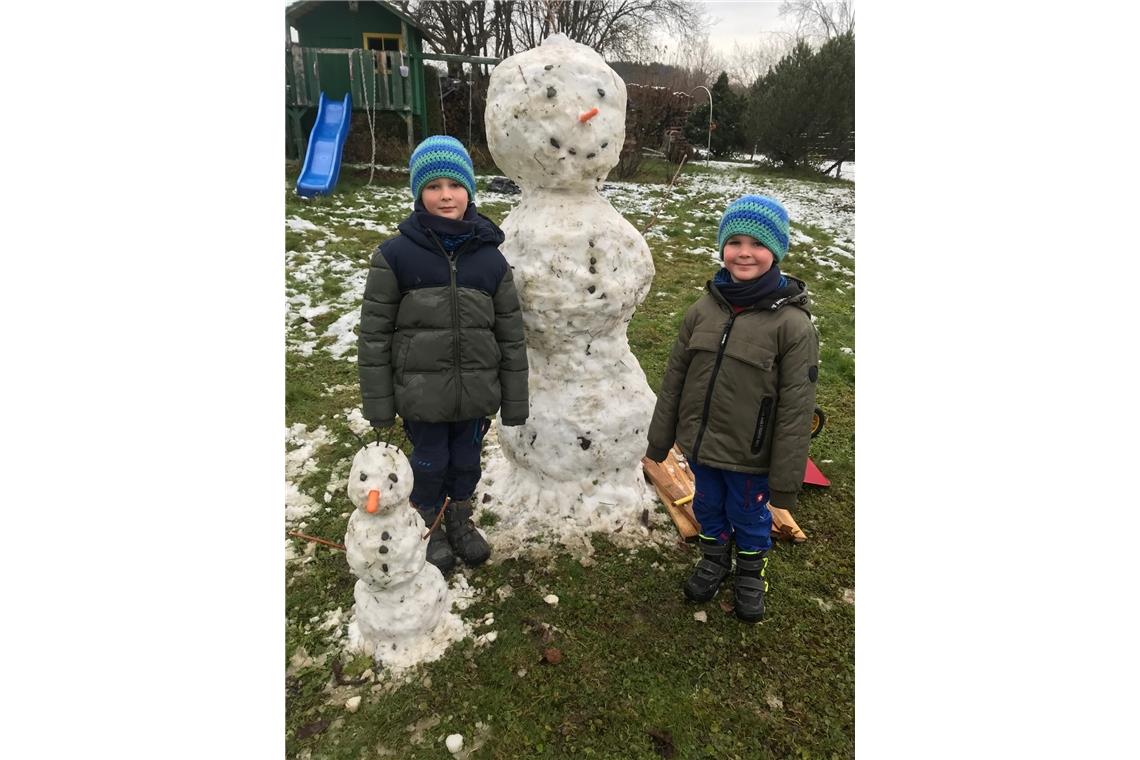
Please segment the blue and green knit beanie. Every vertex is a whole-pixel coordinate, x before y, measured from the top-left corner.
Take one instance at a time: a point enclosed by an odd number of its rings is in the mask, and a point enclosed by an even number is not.
[[[464,146],[455,138],[448,136],[431,136],[422,141],[413,152],[409,162],[411,190],[414,198],[419,199],[422,187],[432,180],[442,177],[454,179],[466,188],[470,200],[474,200],[475,190],[475,178],[472,160]]]
[[[723,261],[725,242],[734,235],[743,234],[756,239],[772,252],[777,263],[784,258],[788,250],[789,224],[787,212],[783,206],[773,198],[757,195],[745,195],[729,205],[720,222],[718,230],[718,251]]]

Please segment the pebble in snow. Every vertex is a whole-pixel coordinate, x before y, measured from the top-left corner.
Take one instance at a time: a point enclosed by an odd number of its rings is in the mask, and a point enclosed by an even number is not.
[[[345,704],[346,709],[351,713],[355,713],[358,709],[362,700],[362,696],[354,696],[347,700]]]
[[[463,736],[460,734],[451,734],[446,739],[446,746],[449,752],[453,754],[457,753],[463,748]]]
[[[703,623],[707,622],[707,613],[704,611],[699,611],[694,614],[694,619],[698,621]]]
[[[544,601],[548,604],[554,606],[558,604],[559,600],[558,595],[550,594],[544,597]]]

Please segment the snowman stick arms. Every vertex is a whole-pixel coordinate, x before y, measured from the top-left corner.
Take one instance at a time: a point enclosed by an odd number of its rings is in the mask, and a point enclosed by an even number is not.
[[[289,531],[287,534],[292,537],[298,538],[323,545],[338,549],[342,551],[346,551],[346,547],[342,545],[323,539],[294,531]]]
[[[446,499],[443,505],[437,514],[432,524],[420,539],[423,540],[427,540],[439,525],[443,517],[443,515],[450,503],[450,499]]]
[[[392,346],[397,314],[401,298],[398,282],[381,246],[373,254],[363,297],[358,344],[358,370],[364,417],[370,421],[394,420],[395,412],[392,359]]]
[[[529,370],[521,308],[511,269],[508,265],[493,298],[495,314],[494,332],[500,351],[499,375],[501,394],[501,415],[504,425],[519,425],[525,422],[529,414],[529,387],[528,382]]]

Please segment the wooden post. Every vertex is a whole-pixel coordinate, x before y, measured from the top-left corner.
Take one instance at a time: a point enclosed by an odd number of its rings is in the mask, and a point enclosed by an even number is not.
[[[311,100],[309,99],[308,82],[306,75],[303,50],[299,44],[293,44],[290,48],[291,52],[294,83],[293,91],[294,101],[295,105],[311,105]]]
[[[304,161],[306,152],[307,144],[302,126],[302,117],[306,109],[298,107],[289,107],[287,111],[292,126],[291,130],[295,148],[298,156],[298,160]]]

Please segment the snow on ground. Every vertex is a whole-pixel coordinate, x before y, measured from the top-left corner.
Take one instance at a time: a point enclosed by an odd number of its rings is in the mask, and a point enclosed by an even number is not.
[[[777,196],[788,209],[791,221],[791,257],[802,256],[853,280],[854,254],[854,186],[742,174],[737,165],[751,165],[744,161],[711,162],[717,171],[684,173],[671,190],[665,185],[605,180],[600,193],[624,216],[638,215],[635,226],[642,227],[656,216],[656,221],[646,237],[653,249],[672,255],[677,248],[718,262],[715,246],[716,226],[725,207],[735,198],[751,192]],[[286,228],[302,236],[302,242],[286,253],[288,278],[286,311],[287,351],[305,357],[321,351],[329,360],[355,363],[359,310],[371,251],[345,250],[333,229],[346,227],[371,232],[377,244],[396,231],[396,225],[413,207],[407,187],[377,185],[305,210],[286,219]],[[344,484],[347,469],[334,467],[325,492],[315,499],[301,491],[298,485],[315,466],[314,455],[332,440],[328,430],[295,425],[287,429],[286,520],[291,524],[302,521]],[[492,560],[541,549],[523,530],[516,535],[500,525],[489,534],[496,548]],[[647,531],[653,539],[668,540],[673,534],[666,517],[649,508],[651,532],[639,521],[613,536],[618,541],[645,542]],[[501,222],[520,201],[521,195],[480,192],[475,198],[481,207],[493,206],[491,216]],[[568,545],[578,547],[589,562],[589,528],[548,525]],[[348,409],[343,415],[357,435],[367,435],[370,428],[357,409]],[[668,228],[683,228],[686,242],[680,245],[664,231]],[[496,429],[487,436],[486,454],[497,446]],[[824,230],[832,239],[830,243],[815,242],[816,230]],[[485,175],[477,178],[483,187],[493,178]],[[848,289],[853,282],[840,283]]]
[[[316,455],[320,449],[332,441],[329,431],[322,425],[310,432],[304,423],[296,423],[286,429],[285,484],[285,518],[287,524],[297,522],[315,511],[319,506],[313,498],[300,491],[298,484],[307,475],[316,470]]]

